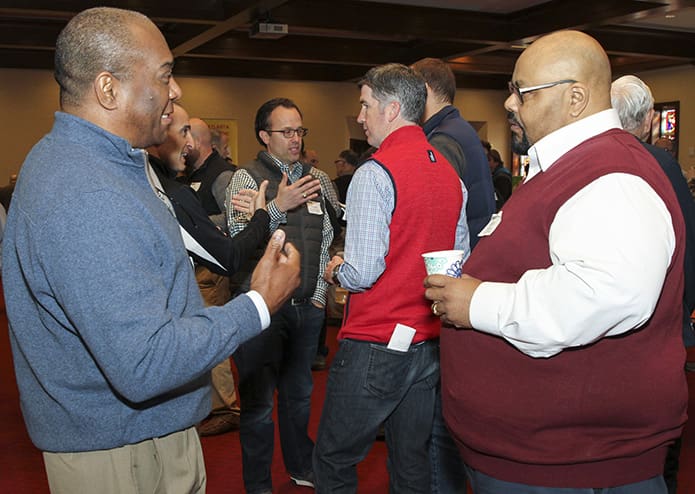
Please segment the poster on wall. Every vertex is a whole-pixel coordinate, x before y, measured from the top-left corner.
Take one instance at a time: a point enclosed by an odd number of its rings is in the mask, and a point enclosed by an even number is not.
[[[238,125],[237,120],[231,119],[221,119],[203,118],[211,130],[215,130],[219,132],[223,138],[223,147],[225,135],[227,138],[226,146],[228,151],[228,156],[234,164],[239,164],[238,151]]]
[[[651,139],[651,143],[668,151],[678,161],[679,134],[680,126],[679,127],[680,106],[679,101],[669,102],[655,103],[654,108],[654,114],[652,124]]]

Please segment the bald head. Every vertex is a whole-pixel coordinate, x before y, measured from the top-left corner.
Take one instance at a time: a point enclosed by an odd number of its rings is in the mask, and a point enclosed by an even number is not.
[[[190,163],[194,170],[200,167],[213,151],[211,130],[204,120],[197,118],[190,118],[190,131],[195,144],[195,152],[190,154],[193,159]]]
[[[595,113],[611,107],[610,98],[611,72],[610,63],[606,53],[596,40],[582,32],[569,30],[555,32],[540,38],[521,54],[517,62],[517,67],[523,66],[531,74],[535,73],[536,80],[528,82],[534,84],[564,79],[571,79],[582,85],[586,86],[589,90],[586,112]]]
[[[529,147],[556,130],[597,113],[611,108],[610,94],[611,72],[609,60],[605,52],[595,39],[578,31],[559,31],[540,38],[522,53],[517,61],[513,76],[513,82],[519,92],[511,94],[504,104],[508,111],[513,137],[513,150],[520,154],[525,154]]]
[[[98,73],[108,71],[125,78],[131,77],[135,60],[142,56],[139,34],[139,30],[157,30],[156,26],[145,16],[137,12],[107,7],[97,7],[81,12],[73,17],[60,34],[56,42],[55,61],[55,78],[60,87],[61,107],[80,106]]]
[[[189,116],[185,109],[180,105],[175,103],[172,115],[172,121],[167,133],[167,137],[165,141],[158,145],[146,148],[150,154],[160,159],[170,171],[172,176],[185,171],[187,157],[194,145],[190,131]]]

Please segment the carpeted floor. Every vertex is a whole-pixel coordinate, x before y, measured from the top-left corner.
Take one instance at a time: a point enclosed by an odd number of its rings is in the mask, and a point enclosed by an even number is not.
[[[18,392],[15,380],[7,328],[7,321],[3,306],[0,310],[0,422],[3,426],[0,430],[0,494],[43,494],[49,492],[40,452],[33,446],[27,434],[20,411]],[[242,493],[241,455],[238,431],[222,435],[202,438],[208,481],[208,494]],[[361,493],[388,493],[388,482],[385,465],[386,451],[384,443],[377,441],[366,459],[358,468]],[[276,434],[276,447],[273,465],[273,482],[276,494],[307,494],[313,490],[293,485],[285,472],[279,447],[279,439]],[[323,399],[328,371],[314,372],[315,390],[313,395],[310,433],[315,438]],[[335,351],[337,328],[329,327],[328,337],[332,355]]]
[[[0,493],[25,494],[43,494],[48,492],[41,454],[31,443],[26,432],[20,411],[7,330],[7,322],[3,307],[0,311],[0,422],[3,426],[0,430]],[[241,456],[237,432],[202,439],[208,478],[208,494],[243,493],[241,473]],[[384,443],[376,441],[366,460],[359,465],[360,493],[379,494],[388,492],[388,483],[385,464],[386,452]],[[695,494],[695,428],[686,426],[681,462],[679,494]],[[273,481],[276,494],[310,494],[310,489],[294,486],[284,471],[279,445],[279,441],[276,436],[276,448],[273,466]],[[311,434],[315,437],[328,371],[314,372],[315,386],[312,404]],[[688,380],[691,393],[690,403],[695,405],[695,373],[689,373]],[[336,327],[329,328],[328,340],[334,354]],[[695,349],[691,349],[688,360],[695,360]]]

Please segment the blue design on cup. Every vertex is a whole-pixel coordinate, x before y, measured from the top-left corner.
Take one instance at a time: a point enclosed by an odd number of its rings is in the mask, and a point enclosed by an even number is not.
[[[462,274],[462,270],[463,262],[462,260],[458,260],[448,267],[446,271],[446,275],[457,278],[460,278]]]

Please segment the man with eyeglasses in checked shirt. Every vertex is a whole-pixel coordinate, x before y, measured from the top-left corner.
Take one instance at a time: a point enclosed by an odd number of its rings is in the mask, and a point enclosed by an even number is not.
[[[239,388],[242,405],[240,429],[244,482],[247,494],[272,493],[271,468],[273,454],[274,426],[272,416],[275,389],[278,389],[278,412],[280,439],[285,466],[293,482],[298,485],[313,487],[312,457],[314,444],[307,432],[313,383],[311,371],[325,314],[327,282],[321,277],[328,260],[328,250],[333,238],[333,231],[325,205],[326,191],[321,190],[320,182],[310,174],[311,165],[300,162],[303,137],[309,132],[303,125],[301,112],[294,102],[285,98],[277,98],[264,103],[257,112],[255,122],[256,137],[265,150],[259,152],[256,159],[237,170],[228,188],[227,197],[232,197],[243,189],[257,190],[264,179],[269,181],[266,196],[271,233],[280,227],[286,232],[288,240],[301,252],[301,285],[271,320],[271,324],[261,338],[255,338],[242,345],[233,356],[239,372]],[[229,233],[234,236],[245,228],[249,220],[245,213],[236,211],[227,203]],[[246,292],[255,261],[241,271],[239,292]],[[300,205],[291,209],[280,200],[279,190],[298,201]]]

